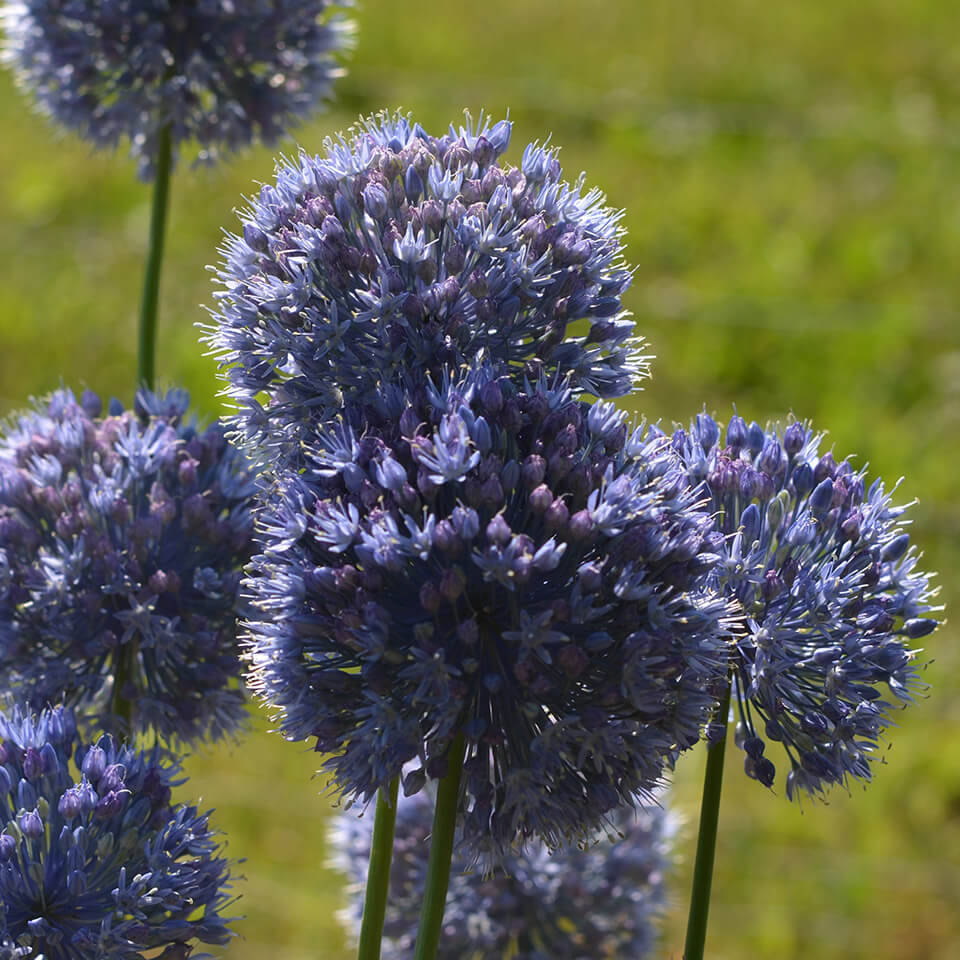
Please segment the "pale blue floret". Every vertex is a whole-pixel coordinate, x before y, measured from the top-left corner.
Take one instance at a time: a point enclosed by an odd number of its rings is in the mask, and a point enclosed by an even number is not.
[[[206,335],[221,360],[227,392],[237,405],[236,434],[271,460],[304,466],[304,450],[338,413],[372,422],[383,413],[384,393],[398,386],[411,393],[481,360],[509,373],[517,384],[544,374],[568,384],[567,388],[608,398],[628,393],[647,369],[621,298],[632,278],[623,258],[621,214],[607,207],[601,192],[564,182],[553,152],[526,154],[522,170],[498,159],[509,147],[510,123],[482,120],[436,138],[402,115],[383,114],[363,120],[348,136],[325,141],[321,155],[302,154],[278,164],[275,183],[263,186],[241,215],[242,231],[224,243],[217,311]],[[584,334],[571,335],[570,324],[587,321]]]
[[[770,787],[776,769],[765,753],[766,741],[781,741],[791,762],[785,789],[791,798],[801,790],[817,796],[829,785],[871,779],[871,764],[895,704],[883,699],[882,685],[902,704],[911,701],[911,691],[919,686],[916,653],[909,644],[937,627],[930,577],[916,568],[919,556],[904,528],[905,506],[897,506],[879,478],[866,489],[865,472],[820,451],[823,438],[801,423],[766,430],[734,416],[721,443],[719,425],[702,413],[688,429],[675,432],[672,443],[714,517],[722,559],[710,577],[716,589],[740,604],[745,616],[736,634],[733,680],[739,718],[737,740],[746,753],[745,772]]]
[[[60,701],[76,707],[80,716],[112,729],[121,719],[114,712],[116,684],[122,684],[121,697],[131,703],[134,730],[185,741],[225,735],[243,720],[243,695],[234,682],[240,671],[236,642],[240,570],[254,549],[250,510],[254,486],[250,465],[215,426],[202,430],[186,416],[189,397],[181,390],[162,395],[140,392],[135,411],[111,404],[111,416],[99,417],[100,400],[88,392],[79,403],[69,390],[60,390],[34,409],[11,417],[0,438],[0,679],[11,696],[35,709]]]
[[[616,806],[643,798],[659,783],[679,752],[695,744],[715,702],[713,690],[727,668],[726,621],[731,605],[705,590],[706,575],[717,561],[711,523],[662,435],[634,436],[627,454],[622,418],[604,410],[601,424],[568,388],[538,379],[525,391],[493,364],[439,378],[405,398],[394,421],[320,432],[305,453],[305,471],[281,473],[264,498],[260,526],[262,554],[254,559],[246,587],[254,599],[247,650],[250,686],[276,711],[284,734],[294,740],[315,739],[339,788],[349,798],[368,799],[413,761],[406,777],[411,785],[441,776],[452,740],[462,733],[467,745],[462,808],[465,841],[476,854],[495,860],[515,843],[537,836],[552,847],[588,833]]]
[[[331,96],[333,81],[342,74],[341,55],[350,45],[352,26],[341,14],[352,0],[208,0],[176,4],[160,0],[6,0],[0,14],[6,37],[4,59],[14,67],[20,85],[36,97],[39,108],[59,123],[104,148],[127,139],[144,178],[153,178],[161,129],[169,128],[174,145],[195,140],[204,161],[259,140],[272,143]]]
[[[229,865],[208,823],[210,814],[171,800],[171,787],[184,783],[178,767],[161,748],[141,753],[104,735],[94,744],[80,740],[72,714],[61,707],[32,716],[18,711],[0,717],[0,820],[7,825],[0,837],[0,957],[37,957],[46,960],[134,960],[144,956],[187,957],[196,942],[224,945],[232,936],[222,912],[230,903]]]

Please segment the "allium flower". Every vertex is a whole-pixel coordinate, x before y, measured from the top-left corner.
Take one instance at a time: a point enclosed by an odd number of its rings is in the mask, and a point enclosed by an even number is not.
[[[133,730],[153,729],[162,737],[187,741],[223,735],[243,719],[243,695],[234,680],[240,672],[236,639],[237,597],[241,569],[252,553],[252,522],[248,508],[254,485],[249,465],[214,426],[203,431],[185,418],[189,397],[184,391],[139,395],[139,411],[124,411],[114,400],[108,416],[100,418],[100,399],[88,391],[79,403],[69,390],[59,390],[46,403],[12,418],[0,440],[0,685],[35,710],[60,701],[94,713],[109,727],[114,691],[133,708]]]
[[[333,80],[342,73],[337,57],[350,40],[350,24],[335,12],[351,0],[7,0],[1,15],[8,35],[4,58],[13,65],[21,84],[35,95],[40,107],[56,121],[101,146],[112,147],[127,137],[144,178],[152,178],[160,131],[169,126],[174,145],[195,139],[207,160],[221,151],[242,148],[256,139],[272,142],[329,96]]]
[[[787,795],[822,793],[827,785],[872,777],[870,762],[893,706],[883,699],[882,685],[905,704],[918,681],[915,656],[908,643],[933,631],[938,622],[928,616],[933,595],[928,576],[917,569],[919,556],[904,529],[904,506],[897,506],[879,478],[866,489],[864,472],[819,450],[823,438],[799,422],[767,431],[734,415],[726,430],[725,443],[715,420],[702,413],[688,430],[675,432],[672,444],[685,463],[690,477],[711,501],[718,531],[725,535],[724,561],[711,574],[715,587],[741,604],[746,616],[736,641],[734,688],[739,705],[738,744],[744,749],[746,773],[769,787],[775,780],[775,765],[764,755],[767,740],[781,741],[792,766],[786,780]]]
[[[230,237],[222,250],[220,310],[207,336],[225,369],[227,392],[239,405],[238,432],[254,443],[274,447],[274,453],[298,456],[300,443],[341,408],[374,404],[382,386],[400,380],[410,390],[483,354],[493,363],[569,377],[573,388],[604,397],[626,394],[644,369],[646,359],[631,351],[633,325],[620,300],[632,277],[622,258],[620,214],[605,206],[601,192],[563,181],[556,150],[533,143],[526,147],[519,167],[498,161],[510,143],[511,123],[472,123],[436,138],[405,117],[382,115],[364,120],[348,139],[325,140],[323,156],[302,155],[278,166],[275,185],[265,185],[242,217],[242,236]]]
[[[613,814],[607,833],[596,836],[588,844],[551,853],[541,844],[532,844],[525,852],[508,855],[496,872],[484,874],[459,851],[455,852],[437,960],[599,960],[603,958],[642,958],[652,956],[657,937],[656,925],[665,907],[664,875],[667,868],[672,828],[668,814],[659,806],[649,803],[636,810],[622,807]],[[399,801],[383,946],[383,960],[408,960],[412,957],[425,885],[432,819],[432,805],[429,790]],[[350,929],[359,929],[371,842],[372,818],[341,812],[330,830],[335,863],[351,881],[349,905],[343,916]]]
[[[59,707],[31,717],[17,711],[0,719],[0,820],[6,824],[0,836],[0,957],[41,957],[45,960],[140,960],[145,957],[187,958],[192,940],[223,945],[231,935],[221,911],[229,904],[229,868],[208,825],[209,813],[199,813],[196,807],[171,803],[171,787],[185,782],[164,751],[137,752],[103,735],[96,744],[79,743],[71,712]]]
[[[250,684],[280,714],[283,732],[294,741],[314,737],[343,793],[367,800],[415,757],[423,764],[404,778],[408,792],[443,774],[453,739],[463,734],[467,749],[461,805],[467,839],[480,853],[496,855],[509,844],[536,834],[551,847],[590,830],[614,807],[652,789],[677,752],[696,743],[704,714],[716,704],[709,685],[725,668],[725,644],[716,638],[727,604],[698,590],[716,557],[706,551],[712,521],[695,503],[666,440],[627,431],[623,416],[602,401],[590,407],[541,382],[523,393],[482,367],[459,381],[429,389],[410,405],[386,411],[381,433],[360,435],[344,422],[320,434],[310,453],[312,472],[280,478],[260,516],[264,552],[254,562]]]

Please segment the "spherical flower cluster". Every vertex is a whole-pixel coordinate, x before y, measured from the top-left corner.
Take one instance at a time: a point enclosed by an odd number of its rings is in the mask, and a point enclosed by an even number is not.
[[[20,83],[34,94],[43,112],[100,146],[113,146],[127,137],[144,178],[152,178],[162,129],[169,128],[174,145],[194,139],[202,149],[201,158],[212,158],[221,150],[235,150],[259,139],[270,143],[329,96],[333,80],[342,73],[337,58],[350,39],[350,25],[335,11],[351,0],[8,0],[1,14],[8,38],[4,56],[16,70]]]
[[[382,115],[364,120],[349,139],[326,140],[324,156],[302,155],[279,165],[275,185],[265,185],[242,217],[242,235],[230,237],[223,249],[219,311],[207,335],[224,368],[228,393],[239,407],[238,433],[281,457],[299,457],[300,444],[341,409],[374,404],[381,388],[399,381],[412,390],[483,355],[516,371],[569,377],[573,388],[604,397],[626,394],[644,369],[646,359],[633,351],[632,324],[620,300],[632,277],[622,258],[620,214],[606,207],[601,192],[563,181],[555,149],[532,144],[525,148],[520,167],[498,161],[510,143],[511,123],[472,123],[437,138],[403,116]]]
[[[185,418],[189,398],[184,391],[139,395],[137,411],[125,411],[115,400],[104,418],[99,398],[87,391],[79,402],[69,390],[59,390],[45,403],[12,418],[0,439],[0,684],[18,700],[36,709],[59,701],[96,714],[103,724],[116,727],[118,699],[130,704],[134,731],[153,729],[162,737],[188,741],[221,735],[235,727],[243,717],[243,695],[234,680],[240,673],[236,636],[237,598],[241,568],[252,554],[252,474],[244,457],[228,444],[218,426],[202,430]]]
[[[6,824],[0,837],[0,949],[9,957],[26,956],[57,960],[140,960],[146,956],[187,957],[193,940],[221,945],[231,937],[222,912],[229,902],[229,863],[223,859],[205,815],[192,806],[171,803],[171,787],[184,781],[161,749],[139,753],[104,736],[94,745],[79,742],[72,714],[60,707],[31,717],[17,712],[0,718],[0,821]]]
[[[621,808],[612,815],[607,833],[593,837],[590,843],[551,853],[541,844],[532,844],[525,852],[509,854],[494,874],[480,871],[460,852],[455,853],[437,960],[593,960],[630,957],[639,960],[653,955],[657,935],[656,926],[665,906],[664,878],[672,831],[669,815],[659,805],[647,804],[635,809]],[[428,790],[399,800],[383,946],[383,960],[408,960],[412,957],[425,885],[433,804]],[[339,813],[330,832],[335,864],[351,880],[350,901],[343,917],[351,930],[359,929],[372,835],[372,817]]]
[[[866,488],[864,472],[819,450],[823,439],[800,422],[768,431],[735,415],[727,426],[723,443],[718,423],[702,413],[688,429],[675,432],[672,444],[715,514],[717,530],[724,535],[724,559],[711,576],[716,588],[741,604],[745,617],[735,644],[733,683],[739,705],[738,743],[744,749],[746,773],[769,787],[775,780],[775,766],[765,754],[766,741],[781,741],[792,765],[786,780],[787,795],[822,793],[827,785],[871,777],[870,762],[893,705],[883,699],[882,684],[900,702],[908,702],[917,680],[916,659],[909,642],[932,632],[938,621],[927,616],[933,595],[928,576],[917,569],[918,555],[903,527],[904,506],[896,506],[879,478]]]
[[[254,562],[250,684],[279,713],[284,733],[295,741],[313,737],[344,793],[366,800],[416,758],[421,763],[404,778],[408,792],[444,774],[452,742],[463,735],[467,750],[461,804],[465,839],[478,852],[495,856],[510,844],[536,834],[551,847],[589,831],[613,808],[653,789],[678,751],[696,743],[704,716],[716,705],[711,686],[726,668],[726,643],[717,638],[728,605],[699,588],[717,557],[710,553],[711,518],[698,509],[665,439],[630,430],[612,404],[577,402],[566,387],[550,388],[541,381],[521,392],[487,366],[412,397],[386,396],[382,422],[360,434],[345,420],[316,436],[307,473],[282,476],[266,501],[260,520],[264,551]]]

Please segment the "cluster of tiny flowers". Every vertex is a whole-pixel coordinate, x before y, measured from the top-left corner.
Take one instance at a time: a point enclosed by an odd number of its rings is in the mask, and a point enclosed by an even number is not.
[[[560,374],[575,388],[604,398],[628,393],[644,368],[621,297],[632,277],[622,258],[620,214],[606,207],[600,191],[564,181],[555,150],[534,143],[526,147],[519,167],[498,162],[510,143],[511,123],[472,123],[436,138],[404,116],[382,115],[363,121],[350,139],[326,140],[324,156],[301,156],[278,167],[275,185],[265,185],[242,217],[242,236],[230,236],[221,253],[219,310],[207,335],[224,368],[228,393],[240,410],[235,422],[240,437],[271,450],[271,458],[299,458],[300,444],[341,410],[374,405],[382,386],[400,382],[410,391],[482,355],[529,376]]]
[[[111,715],[119,697],[132,706],[133,731],[153,730],[162,737],[186,741],[220,736],[234,728],[243,717],[243,695],[235,681],[240,672],[236,639],[237,599],[241,569],[252,553],[253,523],[249,512],[254,480],[244,457],[228,444],[218,426],[202,430],[185,418],[189,397],[181,390],[159,395],[141,392],[135,411],[125,411],[115,400],[102,418],[100,398],[87,391],[79,402],[69,390],[61,390],[31,410],[12,417],[0,439],[0,684],[19,701],[36,709],[58,701],[95,714],[108,730],[119,718]]]
[[[342,73],[337,59],[352,35],[348,24],[336,11],[351,0],[8,0],[1,14],[7,35],[5,59],[12,64],[22,85],[35,95],[41,108],[63,126],[76,131],[99,146],[113,146],[127,137],[143,177],[152,178],[161,130],[169,128],[173,142],[198,141],[204,159],[245,146],[257,138],[270,143],[329,96],[334,79]]]
[[[726,669],[726,644],[720,637],[728,604],[700,589],[714,562],[711,518],[699,509],[666,439],[629,429],[612,404],[578,402],[566,387],[549,387],[541,380],[519,392],[508,378],[483,366],[413,397],[389,396],[380,429],[360,434],[345,420],[318,433],[308,452],[306,472],[279,478],[259,517],[265,549],[253,562],[249,684],[279,713],[285,735],[297,740],[315,737],[342,792],[366,800],[418,758],[404,778],[408,793],[445,774],[450,746],[461,735],[467,743],[460,811],[466,843],[478,853],[495,857],[516,840],[536,836],[552,847],[589,832],[608,812],[654,788],[678,751],[696,744],[705,717],[715,705],[714,686]]]
[[[669,816],[660,805],[648,804],[635,809],[621,808],[611,818],[609,832],[592,838],[590,843],[551,853],[543,844],[531,844],[525,852],[509,854],[495,873],[479,872],[461,852],[455,852],[437,960],[594,960],[631,957],[637,960],[652,956],[657,937],[656,926],[665,906],[664,880],[672,830]],[[399,801],[383,946],[383,960],[411,960],[426,879],[433,804],[428,790]],[[349,929],[359,929],[372,835],[372,819],[341,812],[330,831],[335,864],[351,880],[350,899],[344,917]]]
[[[895,505],[880,479],[865,487],[864,472],[819,451],[823,439],[799,422],[768,431],[735,415],[727,426],[723,443],[718,423],[702,413],[689,428],[675,432],[672,444],[715,514],[716,530],[724,535],[723,561],[711,575],[715,588],[738,602],[746,616],[735,643],[733,684],[739,704],[738,744],[744,749],[746,773],[769,787],[775,781],[775,766],[765,755],[766,741],[781,741],[792,764],[786,780],[787,795],[822,794],[827,785],[871,777],[870,762],[893,706],[882,699],[881,684],[903,703],[918,682],[915,655],[908,644],[934,630],[929,577],[917,569],[918,555],[903,527],[905,507]]]
[[[221,855],[207,818],[194,807],[171,803],[171,787],[182,783],[178,770],[159,749],[144,753],[116,744],[110,736],[102,736],[95,745],[80,742],[71,712],[59,707],[31,717],[19,712],[0,717],[0,899],[0,957],[41,957],[45,960],[140,960],[147,956],[181,960],[190,954],[192,940],[223,945],[231,935],[221,912],[229,902],[229,864]]]

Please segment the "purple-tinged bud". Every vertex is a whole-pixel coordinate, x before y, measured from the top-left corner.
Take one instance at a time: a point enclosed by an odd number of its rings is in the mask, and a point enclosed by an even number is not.
[[[739,484],[741,497],[748,502],[757,496],[758,488],[758,480],[759,474],[753,469],[748,467],[741,473]]]
[[[80,404],[85,413],[92,419],[100,416],[102,412],[102,402],[99,396],[89,389],[85,389],[81,397]]]
[[[896,537],[886,544],[881,551],[879,559],[883,562],[895,562],[902,558],[908,549],[910,542],[910,535],[905,533]]]
[[[726,445],[734,450],[738,450],[746,444],[747,440],[747,428],[744,419],[738,415],[734,415],[731,419],[726,428]]]
[[[115,816],[121,812],[124,806],[128,792],[111,790],[100,798],[96,805],[94,813],[95,817],[105,820]]]
[[[58,811],[65,821],[69,821],[78,816],[81,810],[81,800],[76,788],[71,788],[64,792],[59,801],[58,806]]]
[[[504,466],[500,473],[500,479],[502,490],[505,494],[510,494],[516,489],[520,481],[521,471],[520,464],[514,459],[510,459]]]
[[[757,460],[757,465],[759,469],[770,477],[776,477],[782,471],[785,466],[783,448],[776,439],[770,438],[765,444],[760,455]]]
[[[783,445],[786,452],[791,457],[798,453],[802,448],[806,440],[806,431],[801,423],[795,422],[786,428],[783,437]]]
[[[479,628],[475,618],[470,618],[460,623],[456,631],[458,639],[468,647],[475,646],[479,639]]]
[[[602,588],[603,584],[602,571],[595,563],[588,563],[582,565],[578,570],[578,581],[585,594],[593,594],[599,592]]]
[[[591,536],[594,530],[594,523],[589,510],[584,509],[577,512],[570,518],[569,525],[569,535],[572,540],[585,540]]]
[[[842,522],[840,528],[844,538],[855,544],[859,539],[861,530],[860,527],[861,517],[859,511],[855,510]]]
[[[814,471],[814,479],[816,483],[820,483],[823,479],[828,478],[832,479],[836,472],[836,466],[832,452],[827,452],[818,462]]]
[[[437,525],[434,531],[434,543],[439,550],[446,553],[453,553],[459,550],[462,546],[462,542],[451,522],[447,520],[442,520]]]
[[[831,509],[833,493],[833,481],[828,478],[824,478],[816,487],[810,495],[810,506],[814,513],[820,518]]]
[[[91,782],[97,782],[103,774],[106,767],[106,755],[103,749],[97,746],[93,746],[87,752],[82,763],[81,770]]]
[[[85,872],[76,868],[68,873],[66,881],[67,889],[72,897],[80,897],[87,891],[87,878]]]
[[[480,528],[480,522],[478,514],[474,509],[467,507],[458,507],[453,510],[451,520],[455,529],[462,539],[466,541],[471,541],[478,536]]]
[[[760,782],[763,786],[772,787],[775,779],[776,767],[770,760],[765,757],[761,757],[756,759],[748,755],[744,759],[744,768],[747,776]]]
[[[44,833],[44,826],[38,810],[38,808],[20,815],[19,824],[20,829],[24,835],[30,838],[36,838],[41,837]]]
[[[459,274],[463,268],[465,263],[465,252],[463,247],[458,243],[454,243],[444,252],[444,266],[449,275]]]
[[[932,618],[917,618],[908,620],[904,624],[904,631],[910,639],[919,639],[933,632],[938,626],[938,621]]]
[[[488,524],[486,530],[487,539],[492,543],[498,546],[504,546],[511,540],[512,532],[509,525],[501,514],[497,514]]]
[[[541,484],[530,493],[529,500],[531,508],[535,513],[543,513],[548,510],[554,501],[553,493],[545,484]]]
[[[561,498],[557,498],[551,503],[544,516],[544,523],[547,529],[551,531],[556,531],[565,527],[570,518],[569,510],[565,503]]]
[[[44,773],[44,764],[40,753],[35,747],[31,746],[26,749],[23,762],[23,772],[27,780],[34,780],[39,778]]]
[[[370,183],[363,190],[363,199],[365,211],[374,219],[380,219],[386,215],[388,202],[387,194],[381,185],[377,183]]]
[[[15,838],[7,833],[0,834],[0,862],[7,862],[13,858],[16,854],[17,848],[17,842]]]
[[[547,464],[544,458],[536,454],[530,454],[523,463],[522,474],[523,482],[527,489],[533,490],[539,486],[543,481],[546,475]]]
[[[418,171],[414,166],[410,166],[407,170],[404,179],[404,188],[407,200],[410,204],[415,203],[424,192],[424,183]]]
[[[751,503],[743,512],[740,519],[740,524],[743,530],[743,539],[746,544],[752,544],[759,536],[761,524],[761,517],[760,512],[756,504]]]
[[[765,601],[769,602],[781,594],[785,586],[775,570],[768,570],[765,575],[761,587],[761,593]]]
[[[797,466],[792,475],[794,489],[798,497],[802,497],[812,489],[814,485],[814,471],[808,463],[804,462]]]
[[[484,385],[481,391],[480,397],[481,403],[486,413],[492,416],[497,414],[502,409],[504,400],[502,390],[499,384],[496,380],[491,380]]]
[[[747,434],[747,446],[751,454],[755,457],[763,448],[766,440],[766,436],[759,424],[754,421],[750,425]]]
[[[97,784],[98,788],[101,792],[114,791],[121,790],[124,786],[124,781],[126,774],[126,767],[122,764],[111,764],[104,769],[104,771]]]
[[[466,576],[460,565],[455,565],[445,571],[441,579],[439,587],[440,593],[448,602],[453,603],[462,595],[466,585]]]
[[[712,417],[705,413],[696,415],[696,429],[699,442],[704,453],[709,453],[717,443],[719,438],[719,427]]]

